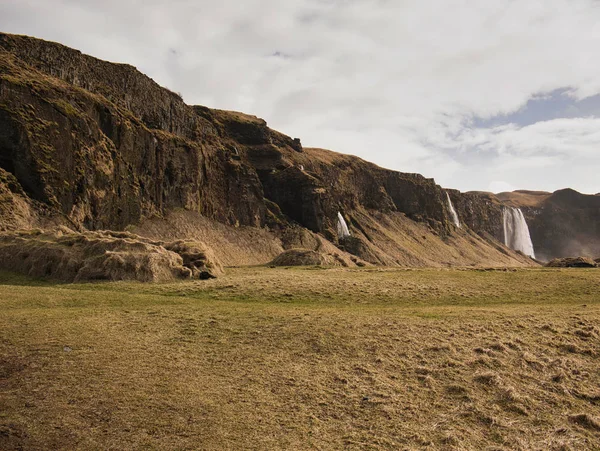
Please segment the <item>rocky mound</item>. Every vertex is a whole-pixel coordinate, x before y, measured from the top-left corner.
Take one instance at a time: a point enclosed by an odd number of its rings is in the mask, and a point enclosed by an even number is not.
[[[274,266],[349,266],[338,254],[324,254],[313,250],[305,249],[290,249],[277,256],[270,264]]]
[[[584,257],[576,257],[574,258],[570,257],[565,258],[559,258],[551,260],[550,262],[546,264],[546,267],[581,268],[593,268],[598,267],[599,259],[595,261],[590,258]]]
[[[224,273],[223,267],[212,250],[202,243],[194,241],[187,241],[179,240],[179,241],[164,244],[163,247],[168,250],[180,255],[183,261],[183,266],[190,269],[192,278],[208,279]]]
[[[62,227],[54,231],[46,232],[35,230],[0,234],[0,269],[14,271],[35,277],[47,277],[69,282],[76,282],[90,280],[135,280],[145,282],[165,282],[177,279],[210,278],[222,273],[223,269],[210,250],[201,243],[185,242],[165,243],[148,240],[128,232],[108,232],[104,231],[77,233]]]

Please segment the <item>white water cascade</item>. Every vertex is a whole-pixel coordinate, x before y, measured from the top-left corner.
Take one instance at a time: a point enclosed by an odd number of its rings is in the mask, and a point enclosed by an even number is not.
[[[343,217],[339,211],[338,213],[338,220],[337,227],[338,239],[342,239],[350,237],[350,233],[347,225]]]
[[[506,246],[514,250],[520,251],[526,255],[535,258],[535,255],[532,241],[527,223],[522,212],[519,208],[505,207],[503,213],[504,240]]]
[[[450,198],[448,192],[446,192],[447,199],[450,212],[453,222],[456,227],[461,228],[461,226],[458,215],[455,209],[454,208]]]

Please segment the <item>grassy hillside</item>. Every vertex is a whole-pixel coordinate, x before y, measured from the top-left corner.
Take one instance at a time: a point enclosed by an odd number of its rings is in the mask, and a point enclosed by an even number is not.
[[[600,271],[529,269],[502,271],[468,270],[331,269],[239,268],[214,281],[150,285],[134,283],[56,284],[4,273],[0,275],[0,449],[295,449],[455,449],[592,450],[600,447]]]

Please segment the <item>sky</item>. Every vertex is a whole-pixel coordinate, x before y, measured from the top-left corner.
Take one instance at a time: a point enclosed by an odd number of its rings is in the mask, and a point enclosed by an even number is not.
[[[445,187],[467,190],[503,191],[521,189],[552,191],[569,187],[588,194],[600,193],[600,1],[594,0],[210,0],[0,0],[0,30],[56,41],[105,60],[130,63],[165,87],[181,93],[186,103],[244,112],[264,118],[272,128],[301,139],[304,146],[325,148],[356,155],[390,169],[421,173]]]

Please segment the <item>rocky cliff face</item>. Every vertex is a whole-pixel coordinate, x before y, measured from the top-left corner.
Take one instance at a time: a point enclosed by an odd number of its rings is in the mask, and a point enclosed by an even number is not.
[[[164,214],[167,210],[178,208],[195,210],[221,221],[260,226],[264,221],[263,193],[251,168],[229,159],[213,126],[197,114],[179,98],[128,66],[105,63],[56,44],[0,34],[0,167],[13,174],[28,197],[52,208],[77,227],[120,229],[145,217]]]
[[[522,191],[498,194],[498,198],[508,205],[521,208],[527,220],[537,257],[546,261],[561,257],[578,256],[594,258],[600,256],[600,197],[596,195],[585,195],[570,189],[563,189],[553,193]]]
[[[485,192],[470,192],[464,193],[454,190],[449,190],[449,194],[459,217],[462,223],[466,225],[473,230],[490,235],[500,242],[504,242],[502,203],[494,194]]]
[[[319,149],[303,149],[299,141],[270,129],[263,120],[245,114],[186,105],[178,95],[163,88],[131,66],[104,62],[60,45],[26,37],[0,34],[0,228],[11,229],[65,224],[80,230],[136,228],[137,233],[158,235],[177,230],[190,237],[208,236],[223,249],[233,243],[252,254],[256,249],[239,237],[255,236],[246,229],[261,230],[262,247],[275,250],[293,247],[327,248],[329,253],[352,254],[371,263],[395,265],[470,265],[474,264],[529,265],[532,261],[505,248],[497,241],[502,240],[501,201],[490,194],[449,192],[463,223],[468,226],[458,230],[452,223],[444,190],[433,181],[420,175],[389,171],[355,157]],[[353,239],[338,241],[336,226],[338,210],[347,219]],[[262,263],[270,256],[261,251],[243,261]],[[230,227],[218,237],[206,231],[207,221],[212,221],[214,230]]]

